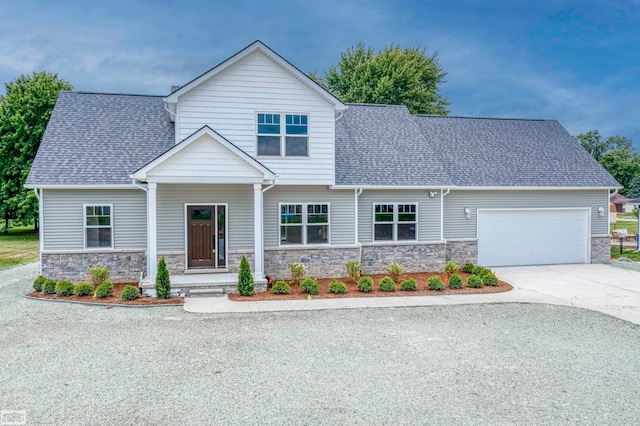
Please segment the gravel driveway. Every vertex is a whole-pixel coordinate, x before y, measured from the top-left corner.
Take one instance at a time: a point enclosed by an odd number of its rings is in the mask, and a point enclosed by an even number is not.
[[[143,308],[104,308],[22,299],[37,272],[37,265],[32,264],[0,272],[0,410],[25,410],[27,424],[123,424],[127,425],[188,424],[311,424],[488,424],[636,424],[640,416],[640,358],[638,354],[640,326],[595,312],[568,307],[532,304],[471,305],[329,311],[197,315],[184,312],[181,307]]]

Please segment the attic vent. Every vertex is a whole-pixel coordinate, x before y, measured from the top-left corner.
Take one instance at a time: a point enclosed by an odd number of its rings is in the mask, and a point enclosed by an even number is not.
[[[176,85],[172,85],[170,91],[170,93],[172,93],[177,90],[181,88],[183,86]]]

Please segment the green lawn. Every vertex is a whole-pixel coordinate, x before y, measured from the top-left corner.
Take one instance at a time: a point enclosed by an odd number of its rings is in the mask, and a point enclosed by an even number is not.
[[[9,267],[24,263],[35,261],[39,259],[39,235],[33,231],[33,226],[29,227],[16,227],[10,228],[8,234],[0,233],[0,269],[5,269]]]
[[[611,223],[610,228],[611,233],[614,229],[627,229],[628,233],[631,234],[637,234],[638,226],[638,222],[636,221],[624,220],[618,220],[617,222],[613,223]]]
[[[640,252],[638,253],[634,253],[635,249],[627,248],[624,249],[622,254],[620,254],[619,246],[612,246],[611,249],[611,257],[616,259],[620,257],[624,257],[628,258],[633,261],[640,261]]]

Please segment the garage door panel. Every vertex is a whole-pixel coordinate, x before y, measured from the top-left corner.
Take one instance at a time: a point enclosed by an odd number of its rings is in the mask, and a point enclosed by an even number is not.
[[[478,262],[483,265],[492,266],[500,266],[541,264],[588,263],[588,250],[589,244],[588,223],[589,213],[587,209],[568,209],[564,210],[478,210]]]

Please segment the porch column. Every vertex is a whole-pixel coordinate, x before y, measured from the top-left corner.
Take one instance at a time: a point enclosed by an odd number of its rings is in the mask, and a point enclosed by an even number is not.
[[[156,203],[157,183],[148,182],[147,199],[147,263],[148,267],[147,270],[150,283],[154,284],[157,273],[157,226]]]
[[[264,278],[263,239],[263,216],[262,212],[263,208],[263,203],[262,184],[254,184],[254,264],[254,279],[259,280]]]

